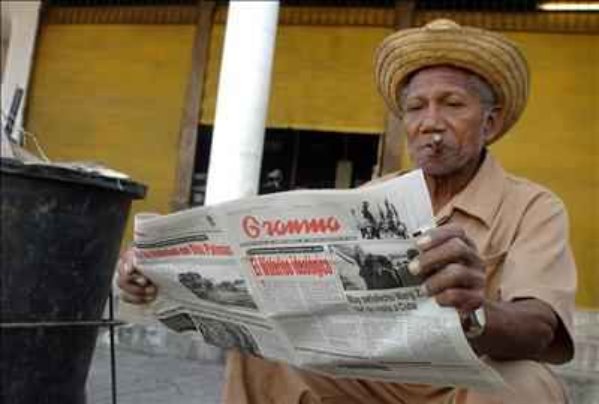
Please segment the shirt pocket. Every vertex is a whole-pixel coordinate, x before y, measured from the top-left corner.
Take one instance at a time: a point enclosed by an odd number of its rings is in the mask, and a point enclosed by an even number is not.
[[[500,251],[500,252],[489,254],[482,257],[485,268],[486,279],[485,296],[490,299],[496,301],[501,299],[501,291],[500,286],[504,263],[507,255],[507,251]]]

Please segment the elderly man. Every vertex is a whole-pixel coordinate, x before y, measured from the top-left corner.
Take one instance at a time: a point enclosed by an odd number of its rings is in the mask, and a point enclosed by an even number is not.
[[[566,211],[560,200],[545,188],[506,173],[488,151],[487,146],[501,138],[518,120],[526,104],[529,85],[529,73],[526,61],[516,46],[501,35],[483,30],[460,26],[449,20],[437,20],[423,27],[396,32],[383,41],[376,54],[376,75],[378,87],[389,108],[404,124],[410,155],[415,165],[424,171],[438,225],[416,240],[421,255],[410,263],[409,271],[423,278],[427,291],[440,305],[454,307],[461,315],[464,331],[474,351],[503,376],[509,386],[505,391],[486,393],[457,387],[378,382],[358,379],[334,379],[291,368],[286,365],[235,352],[229,353],[224,398],[225,403],[339,403],[561,403],[567,401],[564,389],[545,363],[562,363],[572,358],[573,348],[571,333],[576,277],[575,267],[568,243],[568,227]],[[120,285],[130,300],[138,302],[152,298],[154,291],[135,284],[135,277],[121,270]]]

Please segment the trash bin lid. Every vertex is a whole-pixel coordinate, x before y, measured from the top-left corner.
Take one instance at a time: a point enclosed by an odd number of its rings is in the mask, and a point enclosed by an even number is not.
[[[109,190],[127,194],[133,199],[141,199],[145,197],[147,188],[145,185],[138,183],[126,178],[104,175],[100,171],[77,169],[56,165],[49,163],[24,163],[20,160],[9,158],[0,158],[0,173],[3,175],[7,174],[32,178],[46,179],[64,182],[93,186]]]

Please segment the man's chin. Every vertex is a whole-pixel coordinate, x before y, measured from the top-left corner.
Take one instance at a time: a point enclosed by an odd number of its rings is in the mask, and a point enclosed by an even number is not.
[[[433,177],[447,177],[452,175],[456,171],[453,167],[449,167],[437,164],[425,164],[420,167],[426,176]]]

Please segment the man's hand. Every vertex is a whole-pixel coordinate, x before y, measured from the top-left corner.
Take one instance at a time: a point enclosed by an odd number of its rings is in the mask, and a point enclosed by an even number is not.
[[[540,359],[558,363],[561,358],[547,349],[555,337],[559,323],[557,316],[547,304],[534,298],[521,299],[507,302],[501,301],[485,301],[485,271],[484,264],[473,242],[460,227],[453,224],[447,224],[431,230],[419,238],[416,243],[421,253],[419,257],[410,262],[409,267],[410,272],[423,278],[428,295],[433,296],[441,306],[455,307],[463,318],[484,304],[486,321],[485,330],[481,336],[469,341],[477,354],[486,354],[495,359],[507,360],[512,359]]]
[[[152,302],[156,298],[157,292],[157,288],[148,278],[144,276],[133,267],[134,258],[132,249],[128,249],[119,259],[118,268],[117,284],[121,291],[121,297],[126,302],[134,304],[144,304]]]
[[[480,257],[474,243],[459,226],[452,224],[447,224],[429,231],[419,238],[416,243],[421,253],[419,257],[411,261],[408,268],[412,274],[422,277],[428,294],[434,296],[439,305],[455,307],[462,316],[482,306],[485,296],[485,271],[483,261]]]

